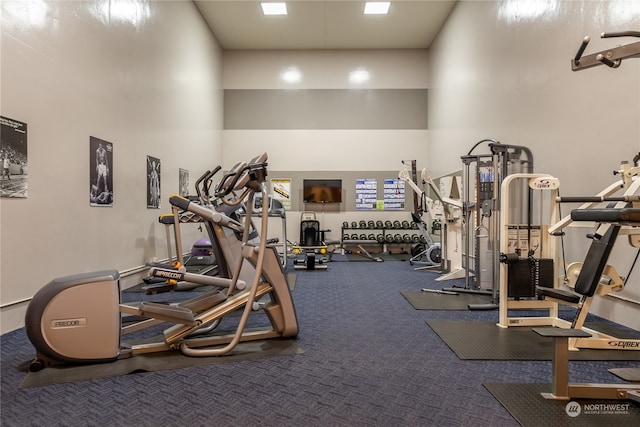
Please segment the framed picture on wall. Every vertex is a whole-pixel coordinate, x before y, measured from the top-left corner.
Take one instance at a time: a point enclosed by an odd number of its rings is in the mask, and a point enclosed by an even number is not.
[[[404,180],[398,178],[384,179],[384,190],[383,194],[384,200],[384,210],[404,210],[405,200],[405,184]]]
[[[27,159],[27,124],[19,121],[2,116],[0,116],[0,197],[23,198],[27,197],[28,189],[27,180],[28,176]]]
[[[377,205],[377,179],[356,179],[356,188],[355,192],[356,196],[356,210],[375,210]]]
[[[156,209],[160,209],[161,197],[161,164],[160,159],[147,155],[147,208]]]
[[[189,171],[185,169],[179,168],[179,195],[184,197],[188,197],[189,195]]]
[[[104,206],[109,207],[113,206],[114,201],[113,180],[113,143],[91,136],[90,139],[89,161],[90,165],[90,202],[91,206]]]
[[[272,178],[271,181],[272,197],[282,203],[284,209],[287,210],[291,209],[291,184],[292,180],[289,178]]]

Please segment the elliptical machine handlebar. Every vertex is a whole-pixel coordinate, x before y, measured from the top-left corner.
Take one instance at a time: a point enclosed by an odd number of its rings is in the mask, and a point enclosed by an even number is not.
[[[221,169],[221,166],[217,165],[210,173],[208,173],[203,181],[202,186],[202,191],[206,199],[205,200],[205,204],[209,204],[211,200],[210,190],[212,183],[212,179],[214,175],[218,173]]]
[[[199,202],[204,204],[205,202],[205,198],[203,197],[203,193],[201,189],[200,190],[200,185],[207,177],[211,175],[211,171],[207,170],[197,179],[195,183],[195,187]]]
[[[221,180],[215,188],[214,195],[219,198],[223,198],[232,192],[235,187],[237,182],[245,168],[247,163],[243,161],[237,163],[223,176]]]
[[[238,191],[243,189],[252,190],[259,193],[261,184],[265,179],[268,154],[264,152],[259,155],[246,162],[240,162],[235,164],[227,174],[225,174],[218,185],[215,190],[215,196],[222,199],[234,191]],[[247,194],[243,194],[239,199],[243,199]]]
[[[244,188],[249,188],[257,192],[261,191],[261,183],[266,179],[266,168],[267,164],[266,161],[268,157],[266,152],[263,153],[251,159],[243,170],[234,187],[234,190],[240,190]]]

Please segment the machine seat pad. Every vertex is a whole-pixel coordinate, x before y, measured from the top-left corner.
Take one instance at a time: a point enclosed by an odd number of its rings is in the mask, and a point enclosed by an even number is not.
[[[145,301],[140,304],[139,309],[146,315],[151,315],[152,318],[154,313],[155,314],[173,318],[187,321],[188,322],[194,322],[195,320],[193,312],[187,308],[179,306],[158,303],[148,302]]]
[[[537,295],[542,296],[548,297],[574,304],[578,304],[581,299],[581,295],[571,291],[540,286],[536,286]]]
[[[640,225],[640,208],[600,208],[598,209],[576,209],[571,211],[571,219],[575,221],[592,221],[606,223],[617,223],[625,225]]]
[[[175,216],[172,214],[162,214],[164,215],[160,215],[158,219],[159,223],[167,225],[171,225],[175,224]]]

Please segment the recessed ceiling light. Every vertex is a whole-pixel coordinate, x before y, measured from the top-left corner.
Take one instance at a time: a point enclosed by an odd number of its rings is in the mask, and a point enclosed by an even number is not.
[[[365,2],[364,14],[387,14],[390,6],[390,2]]]
[[[262,2],[261,5],[264,15],[287,15],[287,10],[286,3],[282,2]]]

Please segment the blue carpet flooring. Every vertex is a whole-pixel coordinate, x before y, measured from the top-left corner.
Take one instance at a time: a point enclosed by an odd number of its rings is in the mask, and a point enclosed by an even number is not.
[[[449,311],[415,310],[399,291],[443,287],[443,282],[435,282],[436,273],[415,271],[407,262],[332,262],[326,271],[297,271],[297,281],[293,293],[300,325],[298,342],[304,354],[155,372],[144,372],[118,377],[19,390],[18,386],[25,374],[19,368],[34,355],[23,328],[1,336],[1,426],[374,426],[515,426],[519,425],[504,407],[483,387],[483,383],[550,383],[551,366],[549,361],[498,361],[460,360],[425,322],[431,320],[496,321],[498,311]],[[638,362],[575,362],[569,364],[572,381],[613,382],[616,378],[607,372],[608,368],[636,367]]]

